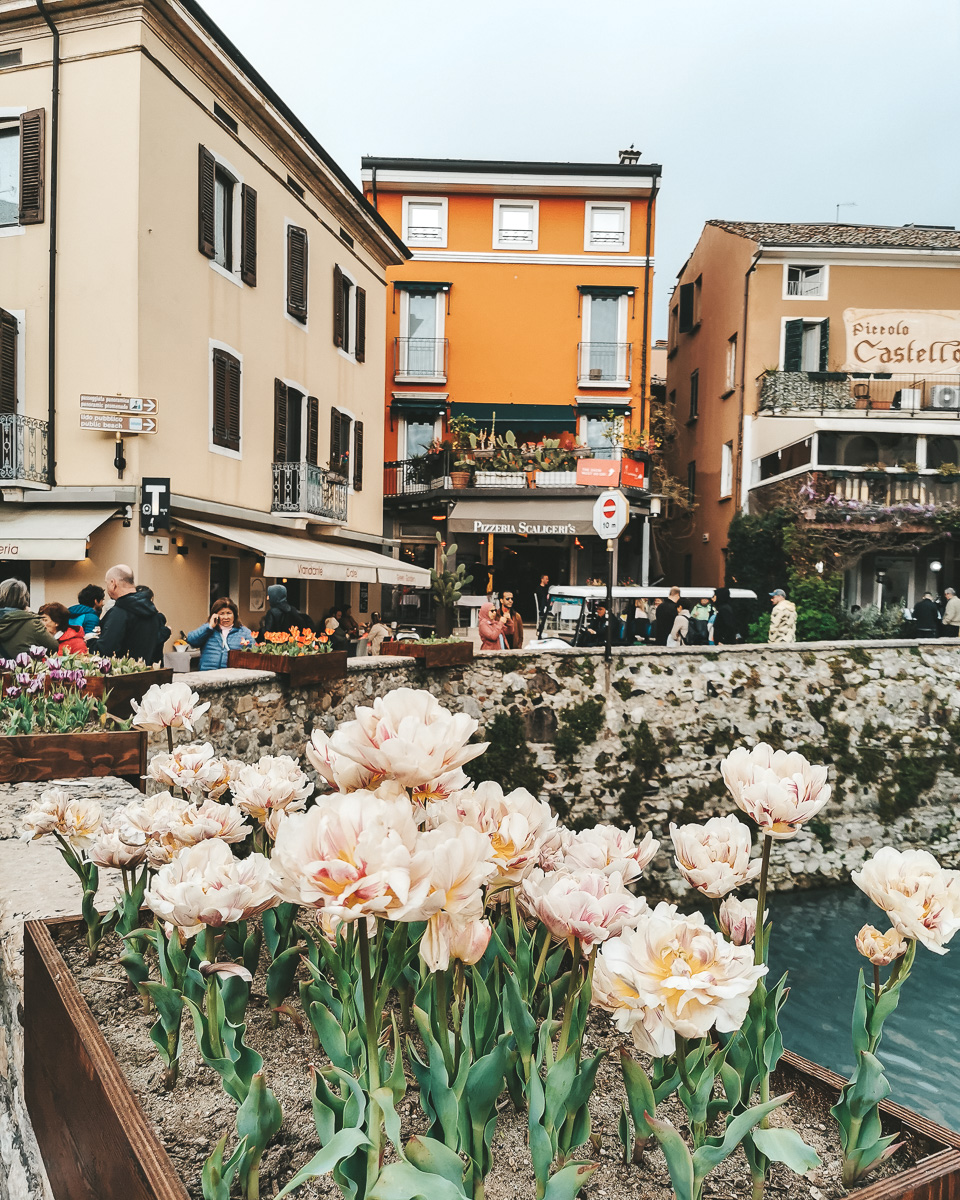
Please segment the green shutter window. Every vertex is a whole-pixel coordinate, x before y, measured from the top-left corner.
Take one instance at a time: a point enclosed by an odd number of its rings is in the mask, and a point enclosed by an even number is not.
[[[334,269],[333,322],[333,335],[334,345],[339,348],[344,348],[344,338],[345,324],[343,274],[339,266],[335,264]]]
[[[336,474],[342,473],[341,424],[341,415],[337,409],[331,408],[329,470]]]
[[[822,373],[828,370],[829,342],[829,319],[826,318],[821,321],[820,327],[819,362],[819,369]]]
[[[366,315],[366,290],[357,286],[356,293],[356,321],[355,344],[355,357],[357,362],[361,363],[365,362],[365,337]]]
[[[241,364],[235,356],[216,348],[213,353],[213,421],[212,440],[214,445],[236,451],[240,450],[240,394]]]
[[[287,313],[298,321],[306,322],[308,309],[308,236],[305,229],[290,225],[287,230]]]
[[[785,325],[783,364],[782,369],[786,372],[797,372],[801,371],[803,333],[804,323],[802,319],[788,320]]]
[[[306,454],[307,462],[316,466],[319,462],[319,429],[320,411],[318,398],[311,396],[307,400],[307,443]]]

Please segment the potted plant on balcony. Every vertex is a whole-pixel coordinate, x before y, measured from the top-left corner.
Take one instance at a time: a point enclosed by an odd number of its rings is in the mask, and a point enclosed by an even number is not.
[[[468,458],[459,458],[455,461],[450,475],[450,479],[453,489],[457,490],[461,490],[469,487],[474,463]]]
[[[490,470],[478,471],[476,477],[476,487],[523,488],[526,483],[526,467],[524,463],[521,449],[512,430],[508,430],[504,436],[496,438],[494,455],[490,463]]]
[[[422,492],[428,490],[430,478],[430,465],[427,453],[422,453],[407,461],[405,469],[404,489],[406,493],[414,492]]]
[[[535,481],[537,487],[575,487],[577,479],[576,460],[571,450],[561,448],[559,439],[545,439],[537,451]]]

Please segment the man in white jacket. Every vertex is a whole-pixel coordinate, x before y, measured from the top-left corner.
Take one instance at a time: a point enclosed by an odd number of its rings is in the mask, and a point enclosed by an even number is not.
[[[776,589],[770,595],[772,605],[771,618],[768,639],[769,643],[794,643],[796,639],[797,613],[796,606],[791,602],[787,600],[783,589]]]
[[[960,636],[960,599],[953,588],[946,588],[944,594],[946,602],[941,619],[941,636],[955,638]]]

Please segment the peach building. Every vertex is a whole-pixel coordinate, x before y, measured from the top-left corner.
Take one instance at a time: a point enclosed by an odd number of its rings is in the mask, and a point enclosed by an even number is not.
[[[697,509],[670,541],[667,572],[677,583],[715,585],[723,582],[727,530],[735,512],[759,512],[783,495],[805,496],[803,518],[877,533],[878,548],[847,569],[845,595],[848,604],[912,604],[926,591],[960,586],[960,563],[955,563],[952,540],[937,541],[930,537],[937,510],[960,503],[960,232],[945,227],[767,223],[714,220],[706,224],[670,298],[666,400],[674,409],[679,434],[673,446],[672,470],[692,491]]]
[[[395,559],[382,531],[383,389],[388,272],[409,256],[399,236],[194,0],[48,0],[49,26],[34,5],[0,0],[0,572],[28,579],[34,605],[54,599],[73,604],[80,586],[101,582],[106,567],[123,560],[151,587],[174,632],[202,623],[212,595],[231,594],[253,626],[263,613],[265,584],[286,579],[293,603],[318,617],[334,602],[351,603],[357,615],[381,606],[381,587],[425,585],[427,574]],[[169,523],[140,521],[142,505],[168,492],[146,490],[150,483],[169,484]]]
[[[364,195],[411,250],[410,260],[388,268],[387,327],[384,385],[385,528],[400,540],[402,558],[424,566],[433,565],[437,528],[456,542],[480,593],[486,585],[517,588],[527,607],[542,572],[555,583],[580,582],[600,572],[600,540],[592,533],[591,508],[604,482],[628,488],[637,517],[621,540],[621,574],[639,578],[645,568],[643,464],[633,460],[621,471],[622,436],[632,431],[638,441],[648,427],[655,206],[661,167],[641,163],[632,149],[614,163],[523,162],[366,157],[361,161]],[[475,430],[535,447],[546,439],[576,439],[595,453],[592,479],[584,458],[560,471],[529,453],[494,470],[492,459],[465,464],[456,449],[444,454],[462,420],[471,419]]]

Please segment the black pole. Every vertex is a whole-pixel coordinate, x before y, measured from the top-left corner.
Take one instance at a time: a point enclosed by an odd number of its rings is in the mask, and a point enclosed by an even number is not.
[[[607,571],[606,594],[606,629],[604,661],[609,663],[612,658],[612,605],[613,593],[614,551],[615,543],[614,539],[607,539]]]
[[[36,0],[39,12],[52,33],[51,140],[49,242],[48,301],[48,415],[47,482],[50,487],[56,487],[56,390],[57,274],[59,139],[60,71],[60,34],[45,7],[44,0]],[[41,171],[45,168],[41,162]]]

